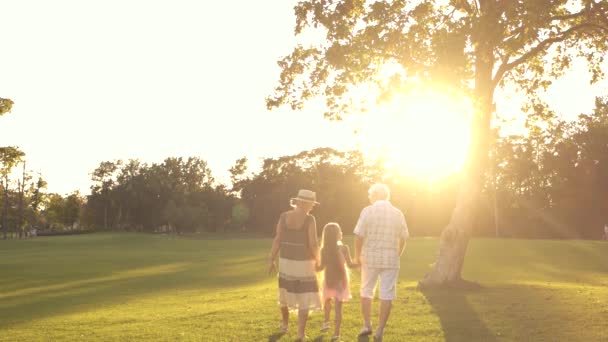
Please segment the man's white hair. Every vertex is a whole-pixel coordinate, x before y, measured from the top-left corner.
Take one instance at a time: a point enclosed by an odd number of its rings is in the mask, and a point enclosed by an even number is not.
[[[376,183],[371,186],[368,191],[369,195],[377,198],[383,200],[388,200],[390,196],[390,190],[388,186],[384,184],[378,183]]]

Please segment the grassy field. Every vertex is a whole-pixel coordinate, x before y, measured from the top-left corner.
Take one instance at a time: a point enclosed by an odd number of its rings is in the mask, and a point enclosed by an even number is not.
[[[295,338],[295,318],[286,336],[276,335],[279,316],[276,301],[276,278],[265,275],[270,240],[258,239],[234,240],[190,240],[159,236],[124,234],[94,234],[90,235],[0,241],[0,341],[57,341],[61,340],[148,341],[289,341]],[[411,239],[403,258],[397,299],[384,341],[608,341],[608,243],[588,241],[539,241],[479,239],[471,242],[465,265],[464,277],[480,281],[485,288],[478,291],[438,291],[423,293],[416,290],[416,283],[426,272],[436,253],[436,239]],[[360,325],[358,292],[359,274],[356,270],[352,277],[353,300],[344,306],[343,341],[355,341]],[[327,341],[332,333],[319,333],[323,314],[314,313],[309,322],[307,334],[312,340]]]

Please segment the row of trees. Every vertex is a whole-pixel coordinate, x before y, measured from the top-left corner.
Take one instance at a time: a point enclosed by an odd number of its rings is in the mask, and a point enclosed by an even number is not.
[[[206,163],[198,158],[168,158],[161,163],[148,165],[137,160],[102,162],[92,174],[93,186],[82,211],[81,224],[99,229],[121,229],[143,231],[173,231],[179,233],[225,230],[251,231],[266,234],[272,234],[280,212],[289,209],[289,200],[301,187],[316,190],[321,204],[314,212],[320,225],[332,221],[341,223],[347,231],[355,225],[360,209],[368,204],[367,189],[372,182],[385,181],[389,183],[394,192],[393,198],[396,205],[405,208],[421,234],[437,234],[440,230],[444,220],[448,218],[456,187],[453,179],[445,181],[431,189],[426,188],[413,178],[387,179],[381,161],[369,163],[359,151],[339,151],[329,148],[320,148],[288,156],[265,159],[260,170],[250,171],[247,158],[238,159],[230,171],[232,184],[231,188],[216,184]]]
[[[272,234],[279,212],[289,209],[289,199],[300,187],[316,190],[321,204],[314,212],[320,225],[332,221],[340,223],[346,232],[352,231],[361,208],[367,205],[367,188],[372,182],[383,181],[391,186],[393,203],[405,211],[412,233],[416,235],[439,235],[449,220],[456,201],[460,183],[459,175],[454,175],[430,186],[413,177],[388,175],[381,160],[371,162],[358,151],[339,151],[329,148],[320,148],[288,156],[264,159],[260,170],[249,170],[247,158],[238,159],[230,171],[232,187],[217,184],[206,162],[199,158],[167,158],[163,162],[148,164],[135,160],[102,162],[92,173],[91,193],[84,197],[77,193],[64,196],[45,192],[46,182],[25,169],[25,153],[14,147],[0,148],[2,199],[0,209],[3,232],[19,235],[32,226],[41,229],[72,229],[78,226],[97,229],[113,229],[189,233],[197,231],[244,230]],[[510,237],[597,238],[608,219],[608,98],[598,98],[594,113],[580,116],[577,121],[565,121],[541,105],[527,120],[525,135],[498,136],[490,154],[491,168],[486,174],[482,194],[481,206],[474,230],[478,235]]]
[[[537,236],[599,238],[604,224],[608,222],[608,97],[596,99],[595,109],[593,113],[580,115],[577,121],[565,121],[543,106],[539,106],[535,115],[529,117],[526,124],[528,133],[524,135],[501,137],[497,140],[491,152],[491,169],[487,174],[486,191],[496,203],[497,218],[495,228],[500,235],[513,236]]]
[[[185,158],[167,158],[161,163],[144,164],[138,160],[118,161],[104,161],[92,173],[93,185],[83,211],[83,224],[97,228],[110,229],[125,229],[143,231],[171,230],[180,233],[191,232],[199,230],[210,230],[223,229],[231,224],[231,212],[236,198],[222,185],[216,185],[206,162],[198,157]]]

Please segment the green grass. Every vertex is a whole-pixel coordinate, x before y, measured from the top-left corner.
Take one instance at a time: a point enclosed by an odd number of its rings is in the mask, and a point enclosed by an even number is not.
[[[279,319],[276,301],[276,278],[265,275],[270,240],[258,239],[230,240],[188,240],[159,236],[124,234],[93,234],[88,235],[0,241],[0,341],[57,341],[62,340],[147,341],[266,341],[278,338],[276,329]],[[426,272],[437,250],[437,239],[411,239],[403,257],[397,298],[384,341],[575,341],[608,341],[608,243],[588,241],[539,241],[478,239],[471,242],[465,264],[464,277],[482,282],[484,288],[479,291],[436,291],[424,293],[415,290],[416,283]],[[354,341],[360,326],[358,299],[359,273],[354,271],[352,284],[353,300],[344,306],[343,341]],[[307,334],[313,339],[327,341],[331,333],[318,333],[323,314],[315,313],[310,318]],[[291,318],[290,332],[279,340],[291,341],[295,338],[295,317]],[[378,302],[374,306],[376,316]]]

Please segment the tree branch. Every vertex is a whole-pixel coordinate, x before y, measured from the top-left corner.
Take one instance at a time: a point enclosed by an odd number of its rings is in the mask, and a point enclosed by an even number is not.
[[[546,39],[542,41],[518,58],[510,62],[503,62],[497,71],[492,81],[492,85],[495,86],[500,82],[505,73],[528,61],[553,44],[561,42],[565,40],[582,29],[586,28],[600,26],[595,24],[583,23],[585,24],[576,25],[562,32],[559,36]]]
[[[573,13],[565,15],[554,16],[549,18],[551,21],[562,20],[567,20],[577,18],[584,15],[587,11],[588,13],[588,8],[585,7],[585,8],[580,11],[581,12]]]

